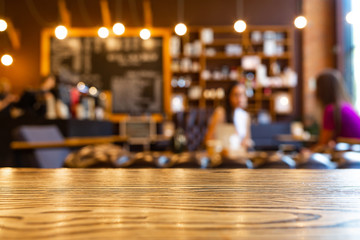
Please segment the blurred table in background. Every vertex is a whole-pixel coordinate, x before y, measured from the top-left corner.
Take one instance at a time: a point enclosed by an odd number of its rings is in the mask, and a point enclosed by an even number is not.
[[[304,147],[309,147],[314,144],[318,141],[318,137],[314,135],[312,135],[307,138],[302,138],[294,137],[293,135],[289,134],[278,134],[277,136],[276,134],[276,139],[283,144],[292,144]]]
[[[321,171],[313,170],[245,170],[155,169],[21,169],[1,168],[0,173],[1,230],[0,239],[86,239],[97,238],[101,239],[132,238],[155,239],[318,239],[360,239],[360,170],[350,170]]]

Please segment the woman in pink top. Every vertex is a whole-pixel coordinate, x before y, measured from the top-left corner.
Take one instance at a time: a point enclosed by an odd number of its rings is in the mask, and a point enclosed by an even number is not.
[[[319,139],[318,146],[323,146],[328,144],[331,140],[335,140],[339,137],[354,138],[360,139],[360,118],[358,114],[351,105],[348,95],[345,90],[344,83],[341,73],[336,70],[330,69],[324,71],[317,76],[316,81],[316,98],[320,104],[323,110],[323,124]]]

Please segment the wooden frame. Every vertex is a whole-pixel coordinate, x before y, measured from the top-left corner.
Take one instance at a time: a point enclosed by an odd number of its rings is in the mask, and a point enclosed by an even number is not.
[[[153,37],[163,37],[163,80],[163,91],[164,95],[163,101],[164,107],[164,111],[169,119],[171,115],[170,101],[171,91],[171,87],[170,83],[171,79],[170,65],[171,61],[169,49],[169,43],[171,34],[171,30],[166,28],[151,28],[150,30]],[[43,76],[50,74],[50,41],[51,37],[55,37],[54,28],[47,28],[42,31],[41,36],[41,55],[40,74]],[[68,37],[94,37],[98,36],[98,28],[69,28],[68,31]],[[123,36],[125,37],[138,36],[142,28],[127,28],[125,32],[122,36],[117,36],[113,33],[111,31],[109,37],[117,37],[121,38]],[[107,112],[110,120],[116,122],[126,119],[129,116],[126,114],[112,114],[111,107],[112,106],[108,106]],[[153,121],[162,121],[163,117],[162,114],[152,114]]]
[[[150,144],[152,139],[156,139],[156,124],[151,118],[143,117],[131,117],[126,120],[122,121],[119,122],[119,128],[120,136],[127,139],[130,144],[141,144],[143,145]],[[134,136],[128,135],[129,128],[130,130],[134,130],[134,127],[130,127],[131,125],[132,124],[145,124],[148,128],[148,132],[146,132],[147,136]],[[142,134],[145,132],[141,132]]]

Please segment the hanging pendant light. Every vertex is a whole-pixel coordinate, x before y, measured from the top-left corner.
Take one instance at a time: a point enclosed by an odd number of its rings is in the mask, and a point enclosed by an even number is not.
[[[119,21],[114,24],[112,29],[115,35],[119,36],[124,34],[125,32],[125,28],[124,24],[120,21]],[[115,10],[116,15],[116,19],[121,19],[122,15],[122,11],[121,0],[116,0]]]
[[[55,30],[55,35],[57,39],[62,40],[66,38],[68,33],[68,31],[66,27],[62,25],[60,25],[56,27]]]
[[[234,24],[234,28],[236,32],[240,32],[240,33],[245,31],[247,27],[247,25],[245,21],[243,20],[237,20]]]
[[[151,5],[150,0],[144,0],[143,3],[144,16],[145,28],[142,29],[139,34],[141,39],[146,40],[147,40],[151,37],[151,33],[150,29],[152,28],[152,16]]]
[[[294,23],[295,27],[299,29],[304,29],[307,25],[308,21],[307,21],[306,17],[303,16],[299,16],[295,18]]]
[[[13,61],[13,59],[11,55],[9,54],[4,54],[1,58],[1,62],[4,66],[8,66],[12,65]]]
[[[109,35],[109,30],[105,27],[100,27],[98,31],[98,35],[100,38],[104,38],[103,39],[108,37]]]
[[[6,30],[8,25],[7,26],[7,22],[3,19],[0,19],[0,32],[2,32]]]
[[[178,23],[175,27],[175,33],[180,36],[182,36],[186,34],[187,30],[187,26],[183,23]]]
[[[178,5],[177,9],[177,13],[178,21],[179,22],[175,27],[174,29],[176,34],[180,36],[182,36],[186,34],[187,30],[187,26],[183,23],[184,21],[184,0],[177,0]]]
[[[297,11],[299,15],[295,18],[294,22],[294,26],[299,29],[303,29],[307,26],[308,22],[308,21],[306,17],[302,15],[302,2],[303,1],[299,0],[297,2]]]
[[[146,40],[147,40],[151,37],[151,33],[149,29],[145,28],[140,31],[140,35],[141,39]]]
[[[114,34],[119,36],[123,34],[124,34],[125,30],[125,28],[124,24],[123,24],[119,22],[114,24],[112,29],[113,29]]]
[[[241,33],[245,31],[247,27],[246,21],[242,20],[243,14],[243,7],[244,9],[243,1],[241,0],[237,0],[236,4],[237,16],[238,20],[234,23],[234,27],[235,31]]]

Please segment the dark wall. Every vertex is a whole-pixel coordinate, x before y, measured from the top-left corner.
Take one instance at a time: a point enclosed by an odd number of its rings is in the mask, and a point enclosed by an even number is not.
[[[4,76],[13,82],[13,89],[18,92],[28,86],[37,86],[40,81],[40,37],[41,29],[47,27],[55,27],[60,21],[57,4],[57,0],[3,0],[5,7],[0,12],[4,12],[6,18],[10,18],[19,31],[21,40],[21,48],[16,51],[12,49],[6,33],[0,33],[0,52],[10,51],[14,58],[14,64],[9,67],[0,66],[0,77]],[[222,25],[232,25],[237,16],[236,5],[237,0],[184,0],[185,5],[184,18],[186,23],[191,26]],[[291,25],[294,18],[297,14],[297,0],[244,0],[242,11],[245,19],[249,25]],[[73,27],[89,27],[100,26],[102,22],[99,4],[99,0],[67,0],[66,3],[71,14]],[[142,26],[143,22],[142,0],[109,0],[110,8],[113,21],[120,19],[129,27]],[[177,15],[177,0],[151,0],[154,27],[173,27],[178,20]],[[298,61],[300,55],[298,53],[296,57]],[[117,2],[121,2],[120,8]]]

